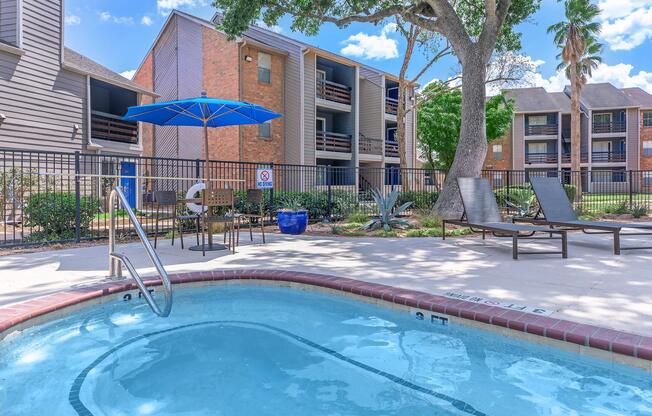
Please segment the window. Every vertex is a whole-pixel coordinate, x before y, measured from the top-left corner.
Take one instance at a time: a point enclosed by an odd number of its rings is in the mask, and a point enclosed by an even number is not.
[[[527,153],[530,154],[546,154],[547,152],[547,144],[545,143],[528,143],[527,146]]]
[[[322,117],[317,117],[316,120],[316,131],[321,132],[325,132],[326,130],[326,119]]]
[[[593,118],[593,122],[594,124],[603,125],[610,124],[611,122],[611,118],[612,114],[610,113],[602,113],[600,114],[594,114]]]
[[[548,123],[548,119],[547,115],[539,115],[535,116],[531,115],[529,116],[528,117],[528,124],[531,126],[538,126],[547,125]]]
[[[502,145],[498,144],[496,144],[492,146],[493,156],[493,160],[498,161],[502,160],[503,156],[503,154]]]
[[[648,157],[652,156],[652,140],[647,140],[643,141],[643,156]]]
[[[647,186],[648,186],[652,185],[652,172],[643,172],[643,184]]]
[[[257,126],[259,126],[258,131],[258,136],[261,138],[271,138],[271,122],[267,121],[269,122],[262,123]]]
[[[647,111],[643,112],[643,123],[644,127],[652,127],[652,111]]]
[[[260,52],[258,54],[258,80],[260,83],[271,84],[271,55],[266,53]]]

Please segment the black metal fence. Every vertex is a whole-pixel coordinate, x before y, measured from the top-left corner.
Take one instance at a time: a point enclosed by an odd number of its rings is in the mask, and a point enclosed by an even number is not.
[[[103,238],[108,235],[108,204],[111,188],[121,186],[144,228],[149,234],[168,232],[173,225],[173,212],[158,211],[152,201],[153,192],[161,190],[175,190],[180,200],[198,195],[189,193],[204,174],[204,161],[198,160],[117,156],[76,153],[34,152],[0,149],[0,207],[2,211],[0,226],[0,247]],[[413,201],[409,214],[419,211],[427,212],[433,207],[446,177],[445,171],[421,169],[342,167],[319,165],[308,166],[283,164],[211,161],[208,166],[216,187],[234,188],[238,197],[236,207],[240,212],[252,209],[246,202],[246,189],[256,188],[256,175],[259,168],[272,169],[273,188],[264,190],[266,208],[271,218],[277,209],[296,203],[308,209],[311,219],[339,219],[356,212],[374,214],[378,210],[372,196],[372,189],[378,189],[384,196],[394,190],[399,192],[399,203]],[[530,175],[558,176],[570,193],[581,191],[575,206],[586,213],[623,213],[652,208],[652,171],[597,170],[579,172],[544,170],[510,171],[485,171],[481,174],[490,180],[502,208],[508,211],[522,209],[532,195],[528,183]],[[125,213],[118,210],[117,229],[124,236],[130,235],[134,232]],[[179,204],[177,213],[184,213],[187,205]]]

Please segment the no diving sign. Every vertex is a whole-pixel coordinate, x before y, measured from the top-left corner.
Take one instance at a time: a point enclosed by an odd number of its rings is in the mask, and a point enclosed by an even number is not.
[[[256,171],[256,189],[268,189],[273,188],[273,173],[272,169],[268,168],[258,168]]]

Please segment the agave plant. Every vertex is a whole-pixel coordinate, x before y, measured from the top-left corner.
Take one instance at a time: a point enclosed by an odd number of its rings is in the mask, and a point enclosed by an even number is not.
[[[529,189],[513,189],[507,197],[506,204],[511,208],[516,211],[519,217],[525,217],[533,215],[536,207],[536,197],[533,192]]]
[[[362,227],[364,230],[377,230],[382,228],[386,231],[389,231],[393,228],[405,228],[409,223],[404,219],[398,218],[399,215],[411,206],[412,202],[407,202],[395,209],[394,208],[398,198],[399,192],[395,190],[390,193],[387,197],[384,197],[378,189],[372,189],[372,195],[379,209],[379,216],[373,218]]]

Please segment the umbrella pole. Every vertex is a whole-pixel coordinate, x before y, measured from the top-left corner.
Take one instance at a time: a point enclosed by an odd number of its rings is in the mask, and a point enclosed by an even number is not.
[[[209,177],[210,173],[209,164],[208,134],[207,123],[208,122],[204,121],[204,146],[205,160],[204,173],[205,189],[204,196],[208,192],[211,187],[211,182]],[[211,223],[209,221],[207,230],[208,234],[208,246],[212,248],[213,242],[213,236]],[[204,204],[205,206],[206,201],[205,199]],[[206,214],[209,215],[208,211]]]

